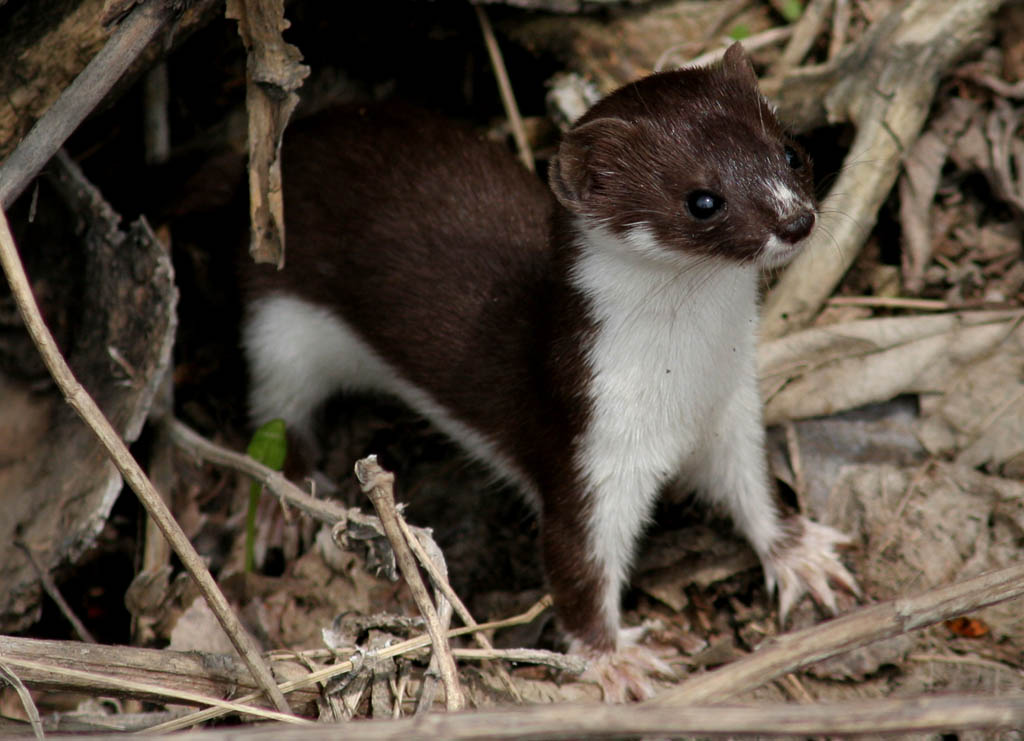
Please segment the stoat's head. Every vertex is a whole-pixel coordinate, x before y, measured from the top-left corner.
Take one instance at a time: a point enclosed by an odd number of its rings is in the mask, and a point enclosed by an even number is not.
[[[720,64],[655,74],[620,88],[590,109],[565,136],[550,167],[550,185],[559,202],[587,226],[599,226],[626,240],[638,232],[649,233],[667,256],[680,252],[690,256],[706,255],[769,267],[784,264],[798,252],[815,225],[817,216],[810,158],[784,131],[761,93],[749,58],[738,43],[729,48]]]

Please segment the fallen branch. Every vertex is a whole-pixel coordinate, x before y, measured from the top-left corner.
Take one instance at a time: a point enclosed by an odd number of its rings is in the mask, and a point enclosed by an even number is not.
[[[428,546],[420,542],[420,537],[415,534],[403,518],[399,518],[399,525],[407,542],[423,568],[427,573],[436,589],[442,593],[466,627],[474,627],[478,625],[466,606],[458,596],[427,551]],[[505,667],[497,663],[495,669],[500,679],[506,688],[517,701],[522,700]],[[473,633],[473,638],[485,652],[494,649],[483,632]],[[432,539],[428,543],[440,554],[440,549]]]
[[[363,527],[383,533],[379,520],[356,510],[348,510],[333,502],[314,498],[292,483],[280,473],[261,464],[250,457],[225,448],[207,440],[183,423],[172,419],[168,429],[173,442],[188,453],[207,461],[227,466],[252,478],[285,503],[330,526],[345,528],[351,520]],[[430,538],[429,532],[421,528],[412,527],[400,519],[400,526],[409,544],[435,585],[450,602],[465,625],[472,628],[478,624],[447,582],[434,566],[426,552],[419,543],[420,538]],[[499,677],[515,697],[516,691],[503,667],[497,667]],[[484,650],[492,648],[482,632],[473,635]]]
[[[6,657],[2,660],[6,665],[31,670],[38,673],[49,671],[52,675],[72,678],[82,682],[88,682],[96,689],[102,691],[116,690],[125,693],[142,694],[167,700],[177,700],[197,705],[208,705],[240,713],[294,724],[311,725],[313,721],[287,713],[278,712],[190,692],[173,689],[136,681],[122,679],[96,673],[65,668],[27,660]]]
[[[782,635],[750,655],[709,673],[695,677],[645,703],[649,705],[669,705],[678,707],[705,702],[720,702],[821,660],[888,638],[918,629],[1024,595],[1024,565],[1016,565],[916,595],[874,605],[809,628]]]
[[[1018,729],[1024,726],[1024,696],[989,697],[946,695],[942,696],[807,705],[667,707],[564,704],[512,709],[485,709],[468,713],[448,714],[436,713],[414,718],[339,724],[325,724],[299,729],[277,726],[238,729],[227,728],[196,732],[189,737],[205,741],[264,738],[285,741],[332,741],[340,737],[350,741],[426,741],[440,738],[458,741],[473,739],[605,739],[629,737],[733,736],[776,736],[811,737],[867,734],[945,732],[973,729]],[[124,736],[106,736],[111,741]]]
[[[35,571],[44,590],[57,606],[61,613],[71,626],[81,641],[94,644],[98,643],[64,598],[48,571],[41,566],[30,548],[24,541],[19,540],[14,544],[21,549]]]
[[[22,669],[20,675],[23,681],[34,689],[123,697],[153,702],[166,702],[166,691],[177,691],[220,698],[258,689],[244,664],[235,656],[191,651],[187,652],[126,646],[88,645],[78,641],[64,641],[0,636],[0,662],[7,658],[36,662],[46,666],[46,670]],[[134,681],[161,688],[161,694],[151,695],[134,686],[129,693],[85,678],[60,674],[60,669],[78,670],[91,677],[95,675]],[[319,694],[314,687],[299,692],[291,698],[293,703],[303,708],[314,708]],[[259,691],[251,697],[258,699]]]
[[[332,526],[349,521],[356,513],[328,500],[316,499],[288,480],[284,475],[265,466],[249,456],[218,445],[204,438],[179,420],[171,419],[168,423],[168,429],[172,442],[185,452],[200,460],[228,467],[249,477],[286,503],[319,521]]]
[[[283,267],[285,258],[285,226],[280,153],[284,130],[299,100],[295,92],[309,73],[309,68],[299,63],[303,56],[296,47],[284,41],[282,33],[290,25],[284,17],[284,0],[227,0],[225,16],[237,20],[239,33],[247,52],[246,75],[246,103],[248,126],[249,184],[251,229],[250,254],[255,261],[275,264],[279,269]]]

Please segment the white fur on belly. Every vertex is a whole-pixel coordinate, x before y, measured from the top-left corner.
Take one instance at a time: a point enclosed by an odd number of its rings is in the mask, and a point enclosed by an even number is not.
[[[593,374],[592,417],[579,447],[578,460],[587,489],[590,516],[589,549],[606,580],[604,616],[610,629],[618,629],[620,589],[627,576],[637,539],[649,518],[655,498],[666,481],[700,459],[708,436],[721,426],[717,423],[738,386],[755,384],[752,372],[756,322],[756,268],[711,258],[687,256],[661,248],[650,231],[637,227],[623,241],[600,226],[580,223],[586,242],[572,280],[587,298],[599,328],[587,356]],[[764,486],[755,496],[764,497]]]
[[[377,391],[394,395],[431,421],[472,455],[489,464],[501,475],[520,484],[529,495],[534,492],[523,476],[489,439],[456,419],[427,392],[409,382],[387,363],[346,323],[328,309],[291,296],[277,294],[250,303],[243,331],[243,343],[250,367],[250,413],[255,424],[279,417],[300,434],[312,440],[312,416],[317,407],[338,391],[360,392]]]

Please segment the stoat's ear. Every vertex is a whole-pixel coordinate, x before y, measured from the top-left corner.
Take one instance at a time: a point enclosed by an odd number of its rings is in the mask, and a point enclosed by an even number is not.
[[[573,213],[585,213],[594,193],[600,191],[602,180],[615,175],[619,152],[632,139],[636,130],[633,124],[618,118],[599,118],[575,127],[566,134],[559,146],[557,154],[549,161],[549,185],[559,202]]]
[[[723,68],[728,72],[740,78],[744,79],[752,85],[757,87],[758,81],[752,62],[741,43],[737,41],[730,45],[726,51],[722,61]]]

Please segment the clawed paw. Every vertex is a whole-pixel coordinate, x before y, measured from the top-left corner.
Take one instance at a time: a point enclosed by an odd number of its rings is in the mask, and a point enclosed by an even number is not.
[[[809,593],[816,602],[833,614],[837,612],[836,596],[832,589],[833,584],[846,590],[859,597],[861,593],[854,577],[839,560],[835,547],[842,545],[849,545],[851,541],[849,537],[830,527],[796,516],[787,521],[787,530],[790,534],[763,562],[769,593],[778,588],[780,622],[784,622],[790,610],[804,593]]]
[[[619,648],[613,652],[596,651],[577,641],[573,642],[569,652],[587,659],[588,667],[578,679],[597,684],[601,689],[606,703],[622,703],[632,700],[643,700],[652,697],[655,692],[652,677],[671,679],[675,678],[674,670],[653,650],[638,643],[644,632],[643,628],[621,629],[619,636]]]

